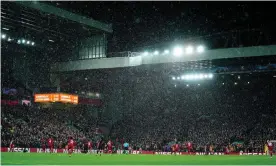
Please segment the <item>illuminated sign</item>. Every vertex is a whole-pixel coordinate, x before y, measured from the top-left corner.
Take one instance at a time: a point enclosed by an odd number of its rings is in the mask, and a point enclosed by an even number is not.
[[[69,103],[78,104],[78,96],[74,95],[65,94],[61,93],[56,93],[52,94],[35,94],[35,102],[60,102]]]
[[[3,105],[7,105],[12,106],[19,105],[19,101],[17,100],[1,100],[1,104]]]

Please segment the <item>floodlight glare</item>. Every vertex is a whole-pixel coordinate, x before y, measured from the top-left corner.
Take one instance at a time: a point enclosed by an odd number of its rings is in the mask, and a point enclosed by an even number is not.
[[[25,40],[23,38],[22,43],[25,43]]]
[[[11,41],[13,39],[9,38],[8,37],[8,41]]]
[[[215,76],[211,73],[207,74],[199,73],[197,74],[187,74],[183,75],[180,77],[175,77],[175,79],[188,80],[197,80],[210,79],[214,77]]]
[[[200,53],[204,52],[204,47],[200,45],[200,46],[197,47],[197,52]]]
[[[1,36],[2,39],[5,39],[6,37],[5,33],[4,35],[3,33]]]
[[[143,56],[144,54],[145,56],[149,54],[148,52],[144,52]]]
[[[180,47],[175,47],[173,50],[173,55],[176,56],[181,56],[183,53],[183,49]]]
[[[208,74],[208,78],[213,78],[213,74]]]
[[[21,44],[21,40],[18,40],[17,43],[20,44]]]
[[[160,52],[156,51],[155,50],[154,55],[158,55],[159,53]]]
[[[203,73],[202,75],[201,73],[199,76],[200,79],[203,79],[204,77]]]
[[[33,45],[36,43],[32,42],[32,46]]]
[[[190,75],[190,79],[195,79],[195,75]]]
[[[165,54],[169,54],[169,50],[165,50],[164,53]]]
[[[27,44],[30,44],[30,41],[27,41]]]
[[[192,79],[192,76],[190,75],[186,75],[186,79],[188,80]]]
[[[171,78],[174,80],[177,78],[173,77]]]
[[[195,49],[191,46],[188,46],[186,49],[186,54],[192,54],[194,50]]]
[[[194,79],[198,79],[199,77],[200,76],[196,74],[194,77],[196,78]]]

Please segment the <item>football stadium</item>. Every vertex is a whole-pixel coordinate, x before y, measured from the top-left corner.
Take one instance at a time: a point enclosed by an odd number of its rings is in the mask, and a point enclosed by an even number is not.
[[[7,1],[1,3],[1,165],[8,165],[276,165],[276,44],[275,27],[269,22],[257,22],[267,16],[262,11],[256,12],[244,3],[225,6],[233,11],[243,11],[245,16],[239,15],[239,19],[226,21],[228,26],[218,21],[217,26],[225,26],[227,30],[223,32],[217,32],[215,26],[208,21],[204,22],[200,18],[213,19],[214,13],[218,19],[234,17],[226,11],[214,8],[212,4],[206,3],[207,10],[189,2],[153,2],[153,4],[133,2],[73,2]],[[243,22],[250,21],[245,29],[237,30],[239,20]],[[195,26],[201,27],[206,34],[197,35]],[[175,40],[171,30],[176,29],[180,37]],[[188,25],[194,30],[192,35],[184,27]],[[193,10],[199,7],[205,16]],[[175,12],[180,12],[180,17],[172,18]],[[185,24],[180,20],[185,18],[189,18]],[[160,11],[166,12],[161,18]],[[260,15],[255,17],[251,12]],[[153,26],[157,27],[154,34]],[[258,28],[253,25],[263,25]]]

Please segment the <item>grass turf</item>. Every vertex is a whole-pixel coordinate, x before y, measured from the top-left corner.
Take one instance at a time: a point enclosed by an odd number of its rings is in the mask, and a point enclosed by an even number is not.
[[[1,153],[1,165],[276,165],[276,159],[275,157],[271,159],[267,156],[190,156],[158,155],[108,155],[97,156],[93,154],[74,154],[71,158],[66,154],[60,153],[62,154],[24,153]]]

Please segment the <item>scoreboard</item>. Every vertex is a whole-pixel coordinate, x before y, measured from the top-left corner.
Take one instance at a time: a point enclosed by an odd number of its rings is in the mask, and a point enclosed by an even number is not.
[[[50,94],[35,94],[34,99],[35,102],[41,102],[39,103],[48,102],[60,102],[67,103],[78,104],[78,97],[77,95],[73,95],[61,93],[54,93]]]

